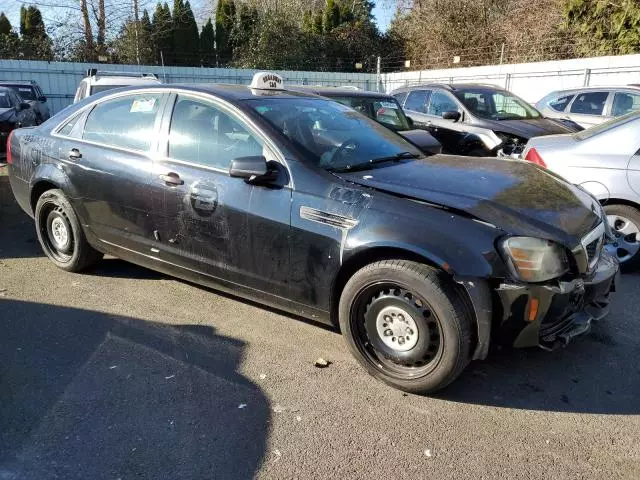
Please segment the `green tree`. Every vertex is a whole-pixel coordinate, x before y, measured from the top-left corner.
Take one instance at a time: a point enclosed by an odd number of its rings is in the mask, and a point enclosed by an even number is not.
[[[4,12],[0,12],[0,35],[8,35],[12,33],[12,27],[10,22]]]
[[[53,58],[52,43],[46,32],[45,24],[44,24],[40,10],[34,6],[25,7],[23,5],[20,10],[21,53],[25,59],[35,59],[50,60]]]
[[[233,56],[234,58],[237,52],[243,50],[250,41],[254,34],[259,21],[259,15],[255,5],[240,4],[240,5],[236,13],[236,17],[233,28],[231,33],[230,40],[233,50]]]
[[[216,66],[215,35],[213,25],[210,17],[207,22],[203,25],[200,37],[200,52],[202,65],[206,67],[214,67]]]
[[[155,63],[155,50],[152,37],[153,33],[151,23],[148,12],[144,9],[141,19],[137,22],[132,19],[128,19],[121,27],[118,35],[114,40],[112,44],[113,55],[116,61],[121,63],[138,64],[151,64]]]
[[[233,47],[231,39],[231,34],[235,21],[236,6],[234,0],[218,0],[215,21],[215,32],[216,42],[217,62],[218,66],[224,66],[228,64],[232,61]]]
[[[171,12],[166,1],[164,4],[158,3],[152,19],[152,32],[153,42],[155,46],[156,54],[156,63],[161,64],[171,65],[173,61],[173,35],[172,31],[173,25]]]
[[[323,22],[323,27],[324,33],[329,33],[335,28],[340,25],[340,5],[334,0],[328,0],[325,6]]]
[[[565,12],[567,27],[575,33],[577,53],[585,56],[627,54],[640,52],[640,3],[636,0],[621,0],[614,2],[607,0],[569,0]]]

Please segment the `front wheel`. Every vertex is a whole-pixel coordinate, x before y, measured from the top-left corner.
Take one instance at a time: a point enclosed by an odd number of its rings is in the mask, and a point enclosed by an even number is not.
[[[339,306],[339,320],[342,331],[352,352],[365,369],[373,376],[399,389],[413,393],[432,393],[445,387],[457,377],[469,362],[471,343],[471,319],[465,302],[457,288],[438,271],[423,264],[402,260],[383,260],[369,265],[356,272],[346,285],[342,293]]]
[[[52,189],[43,193],[38,200],[34,214],[38,239],[41,246],[48,258],[60,268],[72,272],[78,272],[86,269],[94,264],[102,258],[102,254],[91,247],[87,241],[77,217],[70,203],[62,191],[57,189]]]
[[[604,207],[607,218],[610,225],[616,238],[614,243],[607,245],[607,249],[618,258],[622,270],[626,272],[637,270],[640,265],[640,211],[632,206],[612,204]]]

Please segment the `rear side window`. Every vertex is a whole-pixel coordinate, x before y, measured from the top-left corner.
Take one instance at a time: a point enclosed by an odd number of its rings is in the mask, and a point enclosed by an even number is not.
[[[408,94],[408,92],[401,92],[393,95],[396,99],[400,105],[404,105],[403,104]]]
[[[412,110],[417,112],[426,113],[429,99],[431,91],[427,90],[416,90],[409,93],[404,107],[409,110]]]
[[[169,157],[177,160],[181,160],[221,169],[228,169],[232,160],[239,157],[263,155],[264,149],[263,142],[246,129],[240,122],[224,111],[206,102],[187,97],[179,96],[175,105],[172,116],[169,135]]]
[[[627,92],[616,92],[614,98],[612,108],[612,115],[613,117],[624,115],[635,110],[640,109],[640,94],[633,93]]]
[[[436,91],[431,97],[427,113],[430,115],[441,116],[444,112],[451,111],[459,111],[458,105],[450,96],[440,91]]]
[[[599,115],[603,114],[605,104],[608,97],[608,92],[584,92],[577,95],[570,108],[570,112],[576,114]]]
[[[83,139],[107,145],[142,151],[149,151],[154,130],[154,126],[162,94],[137,94],[108,100],[96,105],[89,114],[85,123]]]
[[[575,96],[574,93],[570,95],[566,95],[558,98],[548,103],[548,106],[554,110],[559,112],[563,112],[567,106]]]

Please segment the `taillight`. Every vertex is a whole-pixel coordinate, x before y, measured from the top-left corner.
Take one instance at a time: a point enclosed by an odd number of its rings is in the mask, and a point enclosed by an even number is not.
[[[8,164],[13,164],[13,161],[11,151],[11,143],[14,131],[11,131],[7,139],[6,152],[6,160]]]
[[[544,168],[548,168],[546,164],[540,155],[535,148],[530,148],[527,153],[524,159],[540,166]]]

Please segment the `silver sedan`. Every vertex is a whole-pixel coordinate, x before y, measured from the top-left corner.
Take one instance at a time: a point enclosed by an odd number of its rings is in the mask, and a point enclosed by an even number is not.
[[[602,203],[617,240],[611,247],[620,261],[625,271],[636,269],[640,264],[640,112],[634,112],[574,134],[539,137],[530,139],[523,152],[524,158],[558,174],[575,184],[581,185]]]

